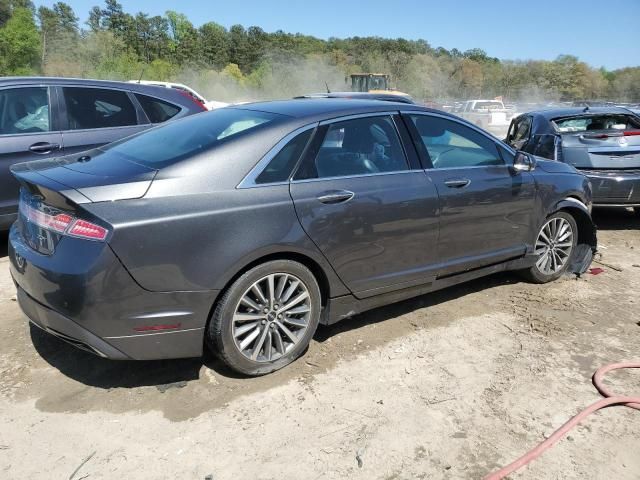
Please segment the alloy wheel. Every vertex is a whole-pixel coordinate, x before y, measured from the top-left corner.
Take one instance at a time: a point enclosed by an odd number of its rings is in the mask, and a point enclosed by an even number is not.
[[[554,217],[545,224],[540,231],[536,241],[535,252],[538,258],[536,262],[536,266],[539,271],[545,275],[552,275],[563,269],[571,257],[573,246],[573,228],[569,221],[561,217]]]
[[[312,304],[308,288],[298,277],[287,273],[275,273],[266,276],[255,282],[245,291],[235,309],[232,321],[232,334],[236,346],[243,356],[254,362],[271,362],[283,356],[295,346],[306,333],[312,313]]]

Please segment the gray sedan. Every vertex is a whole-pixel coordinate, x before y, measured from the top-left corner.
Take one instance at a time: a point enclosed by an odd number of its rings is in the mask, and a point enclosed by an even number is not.
[[[334,323],[363,311],[504,270],[517,270],[533,282],[551,282],[567,271],[584,272],[596,247],[595,230],[590,216],[591,192],[587,178],[570,166],[519,153],[474,126],[451,115],[408,104],[342,99],[305,99],[242,105],[193,116],[92,151],[51,160],[13,166],[13,172],[22,184],[19,219],[11,229],[9,255],[20,306],[34,324],[80,348],[111,359],[154,359],[199,356],[207,345],[232,368],[247,375],[262,375],[289,364],[304,352],[318,325]]]

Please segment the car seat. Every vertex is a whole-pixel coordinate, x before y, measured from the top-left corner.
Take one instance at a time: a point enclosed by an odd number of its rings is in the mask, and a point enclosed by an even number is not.
[[[374,144],[374,139],[368,129],[358,126],[352,124],[345,127],[344,136],[342,143],[342,148],[322,148],[319,153],[316,159],[316,168],[319,177],[327,177],[373,173],[380,171],[376,166],[367,156],[373,152]]]

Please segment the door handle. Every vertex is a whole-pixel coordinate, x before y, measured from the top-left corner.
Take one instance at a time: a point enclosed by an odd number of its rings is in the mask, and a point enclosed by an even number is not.
[[[54,143],[43,142],[39,142],[30,146],[29,149],[32,152],[39,154],[46,154],[51,152],[51,151],[60,149],[60,144]]]
[[[354,197],[354,192],[349,191],[345,190],[339,190],[337,191],[330,191],[325,193],[317,198],[321,203],[328,204],[334,204],[346,202],[350,200]]]
[[[467,179],[452,179],[444,182],[447,187],[452,188],[464,188],[471,184],[471,180]]]

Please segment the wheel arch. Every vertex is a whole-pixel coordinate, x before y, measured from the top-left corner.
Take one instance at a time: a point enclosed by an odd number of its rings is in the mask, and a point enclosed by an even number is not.
[[[225,284],[223,291],[227,289],[242,275],[251,269],[266,262],[277,260],[289,260],[297,262],[303,265],[309,269],[317,280],[320,289],[322,306],[325,306],[331,295],[332,290],[329,279],[323,267],[315,260],[311,257],[302,253],[294,251],[282,251],[268,254],[256,258],[245,265],[232,276]]]
[[[251,269],[261,264],[275,260],[288,260],[295,261],[303,265],[309,269],[317,280],[320,289],[322,306],[325,307],[332,296],[337,296],[349,293],[347,289],[334,272],[330,265],[320,259],[314,258],[314,256],[302,251],[291,249],[284,249],[282,250],[256,253],[241,264],[237,265],[228,273],[219,277],[219,291],[211,307],[207,321],[207,328],[210,321],[212,312],[219,300],[229,288],[238,278]]]
[[[595,254],[597,247],[597,231],[588,208],[579,198],[571,196],[557,203],[553,212],[565,211],[573,216],[578,226],[579,243],[584,243],[590,246]]]
[[[588,207],[578,198],[570,196],[557,203],[550,215],[562,211],[571,215],[574,219],[578,228],[578,243],[576,249],[577,254],[570,267],[570,271],[579,274],[584,273],[588,268],[597,249],[597,230],[592,218]]]

